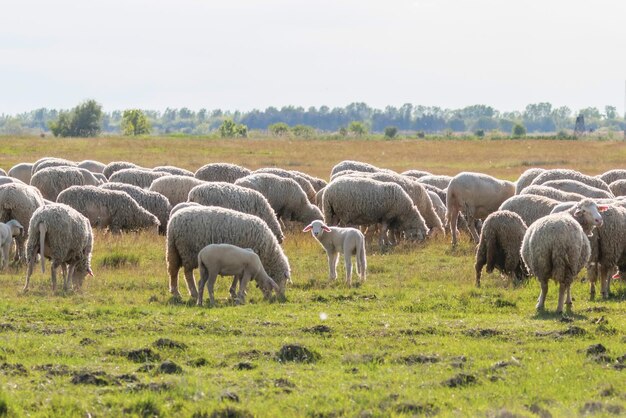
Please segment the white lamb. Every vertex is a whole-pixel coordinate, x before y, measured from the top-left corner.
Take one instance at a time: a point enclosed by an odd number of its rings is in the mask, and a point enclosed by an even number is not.
[[[330,279],[335,281],[337,277],[336,268],[339,258],[339,252],[343,253],[345,262],[346,278],[347,285],[351,286],[352,269],[351,256],[355,254],[357,267],[361,282],[366,281],[366,262],[365,239],[363,234],[357,229],[353,228],[329,227],[319,220],[315,220],[303,229],[303,232],[311,231],[312,235],[318,240],[325,250],[328,258]]]
[[[24,230],[23,226],[16,220],[12,219],[6,223],[0,223],[0,270],[4,270],[4,269],[8,263],[10,249],[12,245],[13,239],[15,237],[22,235]]]
[[[266,298],[270,297],[273,289],[276,293],[280,291],[279,287],[266,272],[257,254],[250,248],[241,248],[237,246],[228,244],[208,244],[198,254],[198,262],[200,274],[200,279],[197,300],[197,305],[202,307],[204,287],[207,284],[211,307],[214,305],[214,285],[218,275],[227,276],[234,276],[230,291],[231,296],[236,302],[241,304],[245,303],[246,288],[249,281],[254,279]],[[237,292],[237,284],[239,284],[239,292]]]

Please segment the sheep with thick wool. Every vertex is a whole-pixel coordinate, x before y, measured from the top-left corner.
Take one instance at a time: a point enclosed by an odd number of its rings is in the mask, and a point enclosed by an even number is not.
[[[309,180],[303,176],[287,170],[275,167],[265,167],[256,170],[252,173],[267,173],[274,174],[280,177],[286,178],[290,178],[296,181],[305,193],[309,201],[313,203],[315,198],[316,192]]]
[[[7,174],[10,177],[17,179],[26,184],[30,184],[30,180],[32,175],[32,171],[33,163],[18,163],[10,169]]]
[[[520,175],[518,179],[515,183],[516,187],[515,195],[520,194],[522,190],[529,186],[535,178],[547,170],[541,168],[534,168],[530,168],[526,170]]]
[[[552,180],[544,182],[542,186],[555,188],[555,189],[570,193],[574,193],[579,194],[585,197],[597,199],[609,199],[615,197],[612,192],[597,188],[586,184],[576,180],[563,179],[561,180]]]
[[[560,202],[545,196],[528,194],[522,194],[513,196],[503,202],[498,209],[499,211],[506,210],[511,211],[519,215],[527,226],[530,225],[539,219],[550,214],[552,211]]]
[[[115,173],[118,171],[129,168],[142,168],[135,163],[124,161],[114,161],[107,164],[103,169],[102,173],[108,180]]]
[[[233,183],[238,179],[251,174],[251,170],[248,169],[235,164],[225,163],[209,163],[197,169],[194,175],[196,179],[212,182],[224,182]]]
[[[609,192],[610,190],[607,183],[599,178],[587,175],[572,169],[551,169],[543,172],[533,179],[530,185],[542,185],[548,181],[557,180],[575,180],[596,188]]]
[[[562,191],[554,188],[541,185],[530,185],[522,190],[519,195],[535,195],[547,197],[551,199],[556,200],[560,202],[577,201],[584,199],[584,196],[580,195],[580,194]]]
[[[176,175],[169,175],[154,180],[149,187],[149,191],[157,192],[166,197],[172,206],[174,206],[179,203],[187,201],[190,190],[197,186],[206,183],[192,176]]]
[[[31,185],[37,188],[45,199],[55,202],[59,193],[71,186],[80,186],[85,184],[84,176],[78,167],[60,166],[54,166],[40,169],[34,173],[31,179]]]
[[[124,168],[111,174],[108,178],[110,182],[117,182],[131,184],[146,189],[150,188],[153,181],[162,177],[170,176],[170,173],[153,171],[149,169],[139,168]]]

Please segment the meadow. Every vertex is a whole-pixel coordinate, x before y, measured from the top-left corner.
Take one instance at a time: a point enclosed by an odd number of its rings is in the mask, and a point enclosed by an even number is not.
[[[474,286],[474,247],[465,235],[453,251],[447,236],[422,244],[403,243],[384,252],[374,242],[368,245],[368,281],[348,289],[344,283],[341,262],[337,282],[328,282],[326,255],[316,241],[296,224],[289,229],[283,248],[290,261],[293,281],[284,303],[264,301],[259,290],[250,285],[246,305],[236,307],[228,298],[229,279],[219,278],[216,285],[216,307],[198,307],[190,300],[177,301],[169,296],[164,237],[148,232],[114,235],[96,230],[92,266],[95,276],[87,280],[81,292],[51,292],[48,261],[45,275],[38,268],[31,280],[31,291],[22,294],[25,267],[13,267],[0,274],[0,416],[282,417],[475,416],[503,417],[614,416],[626,415],[626,284],[615,281],[610,300],[589,300],[589,284],[578,281],[573,285],[574,311],[563,316],[555,314],[557,286],[551,283],[544,313],[537,313],[534,308],[540,288],[535,278],[517,287],[498,274],[484,274],[481,289]],[[567,167],[596,175],[626,162],[626,147],[622,142],[533,140],[292,140],[288,139],[124,138],[68,139],[0,138],[0,166],[6,170],[18,162],[33,162],[43,156],[109,161],[126,160],[148,167],[167,164],[194,170],[208,162],[226,161],[254,168],[273,166],[299,170],[327,179],[333,165],[344,159],[356,159],[399,171],[415,168],[448,175],[475,170],[514,181],[527,167]]]

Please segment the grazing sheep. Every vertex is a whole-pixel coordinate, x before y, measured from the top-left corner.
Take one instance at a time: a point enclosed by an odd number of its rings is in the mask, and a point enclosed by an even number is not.
[[[110,182],[117,182],[131,184],[146,189],[150,188],[153,181],[162,177],[170,176],[170,174],[165,172],[156,172],[148,169],[140,168],[125,168],[115,172],[108,178]]]
[[[170,216],[170,212],[172,208],[170,203],[166,197],[159,193],[146,190],[137,186],[121,183],[109,182],[100,186],[102,189],[122,191],[127,193],[143,208],[157,217],[160,223],[159,228],[159,234],[165,235],[168,221]]]
[[[0,222],[7,222],[13,219],[17,220],[23,226],[25,231],[28,231],[31,218],[36,209],[44,205],[44,200],[39,190],[32,186],[16,183],[11,183],[0,186]],[[16,249],[15,260],[26,261],[25,250],[25,246],[28,235],[22,234],[16,238]]]
[[[215,181],[233,183],[238,179],[251,174],[251,170],[234,164],[224,163],[210,163],[199,168],[194,174],[195,178],[205,181]]]
[[[73,161],[61,158],[53,157],[43,157],[35,162],[32,168],[31,175],[33,175],[40,170],[44,168],[51,167],[64,167],[68,166],[72,167],[76,167],[78,165]]]
[[[268,274],[279,285],[279,296],[284,297],[286,283],[290,278],[290,269],[288,261],[274,235],[263,221],[258,217],[229,209],[218,207],[193,206],[182,209],[171,216],[167,231],[167,248],[166,255],[170,284],[170,292],[175,296],[180,296],[178,289],[178,271],[183,266],[188,289],[191,296],[197,299],[198,295],[192,269],[198,268],[198,255],[201,249],[210,244],[223,243],[234,245],[244,248],[251,248],[259,257]]]
[[[195,202],[191,202],[187,201],[189,202],[183,202],[176,205],[172,207],[169,217],[171,218],[175,213],[183,209],[190,207],[201,207],[205,206]]]
[[[532,181],[531,185],[543,185],[545,182],[553,180],[575,180],[596,188],[610,192],[610,190],[607,184],[599,178],[586,175],[574,170],[568,169],[550,169],[552,170],[547,170],[539,175]]]
[[[446,203],[447,207],[446,214],[446,224],[449,225],[452,236],[452,245],[456,247],[458,231],[457,227],[459,212],[465,215],[469,230],[474,242],[478,244],[479,238],[474,221],[484,219],[491,213],[497,210],[501,204],[515,193],[515,186],[512,182],[498,179],[482,173],[463,172],[458,174],[451,180],[447,190]]]
[[[92,160],[84,160],[77,164],[78,168],[82,168],[86,169],[95,174],[103,174],[103,172],[106,166],[104,163],[98,161]]]
[[[345,160],[340,162],[333,167],[331,171],[331,178],[336,174],[343,171],[350,170],[361,172],[375,172],[383,170],[371,164],[363,162],[350,160]]]
[[[602,225],[602,218],[599,207],[590,199],[583,199],[568,211],[564,212],[551,214],[540,219],[528,227],[523,240],[521,251],[522,258],[530,274],[537,277],[541,286],[541,292],[536,306],[537,310],[543,310],[548,289],[548,281],[551,277],[560,285],[557,312],[563,312],[563,302],[571,309],[571,284],[580,271],[588,262],[591,250],[589,240],[587,236],[591,234],[594,227]]]
[[[56,166],[54,167],[49,167],[38,170],[34,173],[31,179],[31,185],[37,188],[41,193],[44,198],[55,202],[59,193],[71,186],[82,185],[85,183],[83,175],[79,168],[66,166]]]
[[[446,193],[447,189],[441,189],[435,186],[425,183],[420,183],[427,191],[435,193],[440,198],[444,205],[446,204]]]
[[[124,169],[135,168],[139,169],[143,168],[135,164],[130,162],[124,161],[115,161],[107,164],[101,173],[108,179],[115,173],[119,171]]]
[[[112,233],[116,234],[122,231],[133,231],[146,228],[152,228],[156,231],[160,223],[156,216],[144,209],[127,193],[115,190],[108,190],[93,186],[72,186],[58,195],[57,202],[67,204],[88,218],[92,226],[96,228],[108,228]]]
[[[27,243],[28,267],[24,292],[28,290],[30,279],[38,254],[40,254],[42,274],[45,270],[45,257],[52,260],[51,272],[52,290],[56,291],[56,268],[61,266],[63,274],[63,289],[68,291],[70,283],[74,288],[80,288],[86,275],[93,276],[90,264],[93,242],[93,234],[88,219],[67,205],[54,204],[43,206],[36,210],[30,222],[28,244]]]
[[[288,178],[284,178],[268,173],[254,173],[235,181],[236,185],[249,188],[257,191],[263,194],[276,214],[278,219],[287,220],[291,220],[307,224],[317,219],[323,219],[323,216],[319,208],[310,203],[305,193],[295,180]]]
[[[614,196],[626,196],[626,179],[621,179],[623,180],[616,180],[609,184],[609,187]]]
[[[106,182],[106,179],[102,180],[96,174],[98,173],[93,173],[87,169],[83,168],[77,167],[83,177],[84,183],[84,185],[87,185],[98,186]]]
[[[255,280],[267,300],[271,296],[272,290],[278,294],[281,290],[274,280],[267,274],[259,257],[251,248],[244,249],[230,244],[209,244],[198,252],[198,262],[200,277],[197,301],[197,306],[202,306],[204,289],[206,283],[210,300],[210,305],[214,306],[214,285],[218,275],[227,276],[235,276],[229,291],[232,298],[239,304],[244,304],[247,285],[250,280]],[[239,283],[239,292],[236,291]]]
[[[542,186],[555,188],[555,189],[571,193],[576,193],[586,197],[600,199],[604,198],[608,199],[616,197],[611,192],[596,188],[575,180],[553,180],[542,183]]]
[[[274,174],[280,177],[286,178],[290,178],[294,180],[298,183],[305,193],[309,201],[313,202],[315,198],[316,191],[308,180],[299,174],[295,174],[290,171],[274,167],[267,167],[255,170],[253,173],[267,173]]]
[[[544,196],[528,194],[522,194],[513,196],[503,202],[499,208],[498,211],[506,210],[511,211],[519,215],[526,225],[530,225],[539,219],[551,213],[552,211],[560,202],[558,201]]]
[[[101,183],[99,184],[103,184],[108,182],[108,179],[103,175],[105,174],[99,173],[92,173],[95,178]]]
[[[443,190],[447,188],[452,178],[451,176],[443,175],[426,175],[428,176],[423,176],[417,179],[418,182],[436,187]]]
[[[403,172],[402,171],[401,175],[412,177],[417,179],[426,176],[433,175],[433,174],[427,171],[411,169]]]
[[[168,176],[157,179],[153,181],[149,188],[150,191],[160,193],[166,197],[172,206],[187,201],[189,192],[195,187],[199,185],[205,184],[205,182],[194,177],[179,175],[168,175]]]
[[[394,183],[381,182],[373,179],[357,177],[342,177],[328,184],[325,190],[323,199],[324,217],[326,224],[336,225],[340,222],[346,225],[361,225],[365,226],[378,223],[382,224],[379,240],[381,247],[385,244],[388,228],[403,231],[407,239],[422,241],[428,236],[428,229],[424,220],[407,193],[398,185]]]
[[[520,193],[520,195],[537,195],[547,197],[561,202],[574,201],[581,201],[585,197],[576,193],[571,193],[558,190],[551,187],[547,187],[542,185],[532,185],[523,189]]]
[[[311,231],[312,234],[326,251],[329,267],[329,275],[331,280],[336,280],[337,276],[336,267],[339,260],[339,254],[342,253],[344,257],[346,276],[346,283],[350,288],[352,275],[352,265],[351,258],[353,254],[356,259],[357,269],[361,282],[366,281],[366,261],[365,238],[363,234],[358,229],[352,228],[329,227],[319,220],[315,220],[303,229],[303,232]]]
[[[189,192],[188,197],[189,202],[194,202],[206,206],[217,206],[235,210],[257,216],[265,222],[276,237],[279,243],[283,243],[284,237],[283,233],[274,211],[265,197],[258,191],[248,188],[225,182],[206,182],[195,187]]]
[[[529,186],[535,178],[547,170],[540,168],[530,168],[523,172],[520,176],[516,182],[516,194],[520,194],[522,190]]]
[[[0,185],[5,184],[13,183],[26,184],[21,181],[21,180],[7,176],[0,176]]]
[[[8,176],[19,180],[26,184],[30,184],[30,180],[32,175],[32,168],[34,164],[30,163],[19,163],[12,167],[8,172]]]
[[[312,176],[306,173],[295,170],[290,170],[290,172],[303,177],[309,181],[313,187],[315,191],[316,193],[327,185],[327,183],[325,180],[315,177]]]
[[[194,173],[188,170],[181,168],[173,166],[169,166],[165,165],[167,166],[158,166],[153,168],[152,171],[161,172],[166,172],[173,175],[178,175],[185,176],[194,177]]]
[[[18,237],[23,234],[24,228],[17,220],[13,219],[5,223],[0,223],[0,270],[4,270],[9,261],[9,254],[14,238]]]
[[[626,169],[614,169],[606,172],[600,175],[596,176],[597,177],[604,182],[610,186],[610,184],[616,181],[621,180],[626,180]]]
[[[520,253],[522,242],[527,226],[520,216],[513,212],[506,210],[499,210],[490,214],[485,220],[482,227],[479,243],[476,252],[475,270],[476,274],[476,286],[480,287],[480,282],[482,269],[485,264],[487,273],[491,273],[494,268],[518,282],[522,281],[527,275]]]
[[[427,192],[431,200],[433,208],[435,212],[440,219],[443,225],[445,221],[446,206],[443,202],[438,194],[430,190]]]

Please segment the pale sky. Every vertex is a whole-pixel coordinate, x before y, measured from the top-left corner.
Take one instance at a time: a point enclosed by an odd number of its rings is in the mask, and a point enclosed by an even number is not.
[[[274,106],[344,106],[352,102],[364,102],[377,109],[407,103],[454,108],[475,104],[490,105],[501,111],[522,110],[527,104],[546,101],[575,110],[583,107],[613,105],[623,112],[626,71],[626,0],[306,0],[181,0],[171,1],[149,0],[20,0],[2,2],[0,32],[0,113],[13,114],[38,108],[70,108],[86,99],[96,99],[106,111],[136,108],[160,110],[183,107],[246,111]]]

